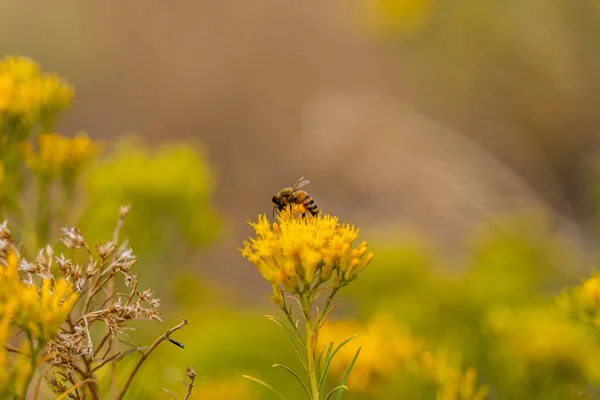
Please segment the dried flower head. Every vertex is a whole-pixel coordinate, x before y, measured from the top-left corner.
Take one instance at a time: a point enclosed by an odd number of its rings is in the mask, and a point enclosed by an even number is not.
[[[50,340],[56,333],[61,325],[65,320],[78,298],[72,284],[64,279],[55,280],[51,278],[44,278],[40,286],[27,284],[21,280],[19,273],[20,260],[15,250],[8,255],[6,261],[7,267],[0,269],[0,285],[1,289],[0,300],[1,304],[17,299],[17,306],[12,313],[13,323],[37,340],[43,342]]]
[[[79,229],[73,227],[68,228],[64,228],[62,229],[64,236],[61,240],[68,248],[75,249],[83,248],[87,245],[84,238]]]
[[[0,395],[9,392],[25,398],[31,379],[39,364],[45,362],[49,364],[45,374],[46,381],[57,394],[69,391],[68,396],[75,399],[84,399],[90,393],[94,399],[99,397],[97,381],[100,368],[107,367],[140,348],[121,349],[115,337],[129,329],[128,322],[134,320],[160,320],[160,299],[155,297],[152,289],[138,290],[138,277],[130,271],[137,259],[132,250],[124,246],[117,246],[122,219],[126,213],[121,213],[114,240],[97,247],[99,253],[94,253],[88,245],[82,233],[76,228],[65,228],[63,241],[70,249],[77,249],[88,257],[71,259],[62,254],[56,256],[53,247],[47,246],[39,251],[33,262],[20,256],[8,233],[1,239],[0,266],[0,346],[4,347],[13,336],[15,328],[27,333],[21,336],[21,347],[11,363],[5,352],[0,352]],[[129,385],[122,390],[119,398],[123,397]],[[137,372],[137,368],[132,371],[129,382]],[[179,329],[185,324],[180,324],[168,332]],[[118,286],[125,289],[124,293],[117,290]]]

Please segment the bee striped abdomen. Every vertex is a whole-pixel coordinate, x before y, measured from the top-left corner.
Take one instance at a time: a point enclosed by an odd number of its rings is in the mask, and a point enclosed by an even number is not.
[[[316,216],[317,214],[318,207],[314,200],[306,193],[304,193],[305,195],[304,199],[302,200],[302,204],[311,215]]]

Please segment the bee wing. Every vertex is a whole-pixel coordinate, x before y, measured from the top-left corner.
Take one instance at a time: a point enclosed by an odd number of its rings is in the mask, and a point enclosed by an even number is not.
[[[296,191],[309,184],[310,182],[309,180],[305,180],[303,176],[302,175],[291,187],[292,191]]]

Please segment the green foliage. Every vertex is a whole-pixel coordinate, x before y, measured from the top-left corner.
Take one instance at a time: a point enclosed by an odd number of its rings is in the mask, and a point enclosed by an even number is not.
[[[600,383],[600,277],[593,275],[580,284],[588,265],[572,241],[556,233],[551,220],[540,214],[504,216],[483,221],[474,231],[458,261],[451,261],[425,239],[388,233],[369,243],[377,257],[371,267],[362,273],[370,258],[365,242],[352,251],[341,239],[335,248],[324,247],[326,226],[319,226],[308,236],[291,237],[279,244],[271,240],[281,233],[266,220],[258,233],[261,255],[246,253],[273,286],[272,300],[283,312],[264,320],[257,309],[242,309],[234,294],[190,271],[191,256],[217,241],[223,219],[214,206],[215,173],[200,146],[174,141],[153,149],[135,137],[122,138],[106,146],[80,133],[70,138],[52,132],[53,124],[70,103],[74,89],[55,75],[44,73],[29,59],[7,58],[0,62],[0,213],[10,220],[24,253],[31,254],[46,243],[57,243],[61,227],[74,222],[92,244],[111,236],[120,205],[129,204],[133,207],[121,234],[138,255],[141,283],[155,287],[156,295],[163,298],[167,325],[185,314],[191,327],[172,334],[186,349],[164,344],[153,353],[153,365],[141,369],[128,394],[141,398],[156,398],[162,388],[176,389],[184,365],[193,364],[196,372],[194,397],[205,399],[276,399],[269,390],[240,378],[247,373],[269,383],[287,399],[306,399],[305,386],[310,396],[333,399],[397,399],[479,400],[492,399],[572,399],[597,390]],[[305,334],[289,323],[291,304],[278,285],[285,284],[297,295],[305,318],[314,304],[322,307]],[[332,280],[335,285],[362,275],[353,285],[334,288],[345,304],[337,322],[327,313],[334,305],[317,296],[319,287]],[[130,325],[139,329],[132,337],[116,336],[135,346],[147,345],[166,328],[141,321]],[[416,29],[433,2],[417,1],[402,6],[412,11],[408,25]],[[133,353],[116,368],[116,382],[121,388],[138,361]],[[268,266],[262,262],[278,247],[287,247],[288,269],[273,260]],[[96,375],[105,394],[114,380],[108,367]],[[72,272],[81,275],[85,251],[81,259],[74,253]],[[393,7],[390,23],[401,16],[393,2],[379,1],[380,7]],[[97,290],[109,300],[126,288],[118,287],[105,291]],[[10,308],[0,303],[5,327],[11,319]],[[298,254],[303,269],[288,267],[297,260],[289,255]],[[107,335],[103,326],[92,330],[92,336]],[[297,346],[289,346],[283,327]],[[358,333],[358,337],[344,343],[345,338]],[[77,241],[77,231],[69,233]],[[102,307],[102,301],[89,305]]]
[[[140,360],[131,361],[128,369],[118,368],[119,374],[112,373],[113,365],[136,352],[116,340],[123,338],[124,324],[133,320],[160,319],[158,313],[161,303],[147,286],[151,275],[160,283],[169,282],[151,272],[157,267],[167,265],[172,274],[175,267],[186,264],[194,251],[214,240],[218,236],[220,221],[211,201],[215,183],[211,168],[198,148],[186,143],[174,143],[152,152],[137,138],[118,140],[105,158],[99,159],[105,144],[90,139],[84,131],[68,138],[52,131],[56,119],[69,107],[75,89],[56,74],[45,73],[33,60],[22,57],[6,57],[0,61],[0,214],[10,221],[12,232],[2,225],[0,255],[5,258],[12,243],[11,233],[19,244],[17,251],[35,261],[11,266],[13,287],[18,289],[34,310],[41,301],[41,310],[67,307],[51,300],[49,292],[60,290],[51,286],[60,277],[65,278],[75,299],[82,299],[69,313],[57,318],[46,311],[44,324],[61,328],[59,337],[37,339],[24,351],[31,365],[8,362],[21,369],[15,376],[27,378],[18,382],[19,392],[28,393],[29,384],[38,366],[53,372],[46,377],[46,386],[38,383],[42,394],[52,390],[65,396],[97,396],[119,386],[119,398],[124,396],[143,361],[166,338],[164,328],[148,330],[148,324],[138,324],[146,330],[139,338],[152,343],[158,331],[160,336]],[[0,301],[4,329],[14,318],[15,304]],[[129,269],[139,261],[145,263],[140,279]],[[133,211],[132,226],[123,225],[123,219],[130,209],[123,204],[130,204]],[[33,277],[38,275],[44,279],[44,289],[39,296]],[[13,338],[10,330],[3,329],[0,342],[5,343]],[[14,358],[3,347],[0,357],[1,364]],[[168,294],[168,284],[156,290],[163,296]],[[84,232],[86,239],[77,228],[62,229],[74,223]],[[187,324],[185,320],[170,330],[175,331]],[[52,360],[52,368],[47,368],[48,360]],[[187,368],[190,380],[193,369]],[[66,259],[60,252],[73,256]],[[128,248],[133,245],[136,255]]]
[[[85,202],[78,224],[82,230],[103,236],[111,231],[111,221],[114,217],[114,210],[122,204],[132,204],[131,223],[126,226],[124,232],[145,262],[150,262],[155,266],[168,261],[172,268],[185,261],[185,256],[195,249],[210,243],[218,236],[221,218],[212,203],[215,181],[212,169],[201,153],[189,143],[165,143],[158,149],[150,150],[137,137],[121,138],[111,153],[94,166],[87,176],[85,183]]]
[[[555,304],[555,297],[563,286],[576,283],[575,276],[584,270],[581,255],[569,240],[554,233],[549,222],[537,213],[493,219],[474,231],[473,239],[469,243],[463,267],[451,274],[438,272],[453,267],[441,265],[442,259],[433,248],[414,238],[398,238],[399,245],[374,250],[378,256],[376,266],[367,273],[359,284],[345,292],[346,300],[357,303],[361,315],[369,316],[383,309],[393,313],[397,319],[404,322],[436,348],[451,350],[459,354],[464,366],[475,366],[492,388],[506,398],[532,399],[543,398],[569,398],[595,381],[596,364],[587,356],[598,352],[590,332],[576,327]],[[385,393],[409,392],[395,379],[380,389]],[[403,384],[416,388],[412,380]],[[503,315],[503,326],[496,321]],[[534,346],[539,346],[538,353],[533,353]],[[517,342],[522,348],[514,348]]]

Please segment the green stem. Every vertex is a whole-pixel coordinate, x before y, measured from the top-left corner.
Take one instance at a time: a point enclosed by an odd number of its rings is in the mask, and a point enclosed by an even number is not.
[[[50,206],[51,202],[49,198],[50,181],[48,177],[43,176],[38,178],[37,209],[36,222],[37,248],[43,248],[48,243],[50,236],[50,227],[51,223]]]
[[[317,326],[319,326],[320,325],[323,318],[325,316],[328,309],[333,299],[337,292],[340,288],[339,286],[335,286],[332,290],[326,301],[322,310],[321,311],[319,317],[318,315]]]
[[[318,332],[313,329],[311,318],[311,308],[312,304],[311,304],[310,300],[305,308],[306,330],[307,350],[308,354],[308,365],[312,396],[312,400],[319,400],[320,396],[318,382],[317,360],[316,359],[317,336]]]
[[[75,202],[76,193],[75,190],[75,185],[77,181],[76,171],[68,170],[63,173],[62,182],[63,196],[63,200],[59,207],[60,207],[60,220],[63,224],[67,224],[71,216],[72,216],[73,206]]]
[[[25,382],[23,389],[22,399],[27,399],[28,390],[37,368],[37,359],[40,349],[44,347],[40,345],[37,349],[34,345],[33,339],[29,333],[27,335],[31,345],[31,353],[30,357],[31,365],[31,371]]]

